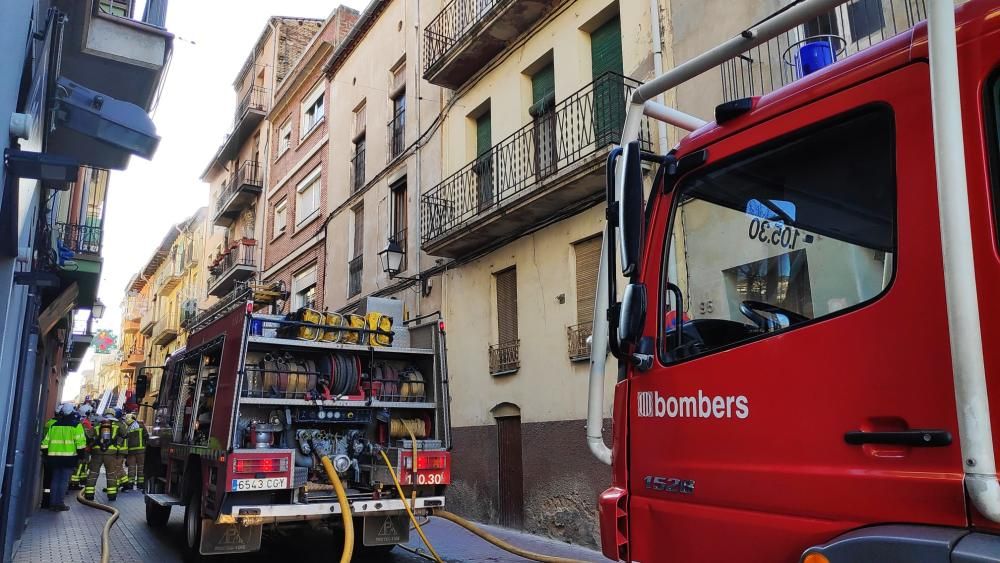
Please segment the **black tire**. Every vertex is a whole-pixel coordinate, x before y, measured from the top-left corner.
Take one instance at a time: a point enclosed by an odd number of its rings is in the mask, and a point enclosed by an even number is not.
[[[163,506],[145,498],[145,512],[147,525],[152,528],[160,528],[165,526],[169,520],[171,513],[171,506]]]
[[[201,540],[201,506],[200,491],[195,489],[189,497],[185,507],[184,522],[185,552],[187,556],[187,560],[192,560],[197,561],[200,557],[199,551]]]

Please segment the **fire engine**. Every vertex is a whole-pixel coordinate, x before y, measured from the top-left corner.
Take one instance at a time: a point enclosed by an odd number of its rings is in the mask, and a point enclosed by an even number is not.
[[[656,96],[841,6],[844,0],[803,0],[640,87],[630,101],[621,144],[609,157],[608,209],[595,310],[609,312],[594,324],[587,435],[594,455],[611,465],[612,485],[599,499],[602,550],[609,559],[629,561],[963,562],[1000,561],[1000,492],[995,461],[1000,425],[1000,347],[982,346],[1000,327],[994,293],[1000,285],[1000,2],[927,0],[927,20],[854,55],[838,57],[839,46],[806,41],[797,52],[799,79],[768,94],[722,103],[712,124],[657,103]],[[642,119],[665,121],[690,131],[668,154],[647,154],[639,136]],[[610,449],[601,438],[606,351],[618,358]],[[805,45],[812,46],[820,64],[806,70]]]
[[[154,405],[156,420],[146,452],[146,516],[149,526],[165,526],[173,506],[183,506],[186,548],[193,556],[253,551],[260,548],[263,528],[321,525],[345,529],[347,543],[358,528],[357,551],[384,551],[409,540],[410,520],[445,505],[444,491],[450,480],[450,434],[443,320],[418,319],[404,324],[400,300],[369,298],[360,314],[342,314],[301,309],[287,316],[258,313],[281,291],[250,285],[195,319],[184,349],[174,354],[165,365]]]

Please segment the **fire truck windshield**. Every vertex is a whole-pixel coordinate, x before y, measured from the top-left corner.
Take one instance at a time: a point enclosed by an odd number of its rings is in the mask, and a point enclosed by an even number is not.
[[[680,287],[684,302],[682,350],[671,349],[678,320],[673,310],[666,310],[661,329],[661,352],[668,362],[706,353],[841,312],[876,298],[888,287],[893,275],[895,244],[895,189],[892,113],[887,106],[874,106],[842,116],[747,150],[695,172],[681,182],[673,211],[671,236],[667,250],[665,279]],[[669,292],[663,292],[663,303],[671,303]]]

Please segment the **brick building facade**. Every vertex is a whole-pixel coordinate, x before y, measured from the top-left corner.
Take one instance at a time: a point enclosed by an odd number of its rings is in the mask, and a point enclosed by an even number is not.
[[[349,32],[358,18],[358,12],[340,5],[330,16],[307,46],[281,86],[276,92],[268,120],[271,124],[270,150],[266,156],[270,161],[263,207],[264,224],[261,233],[265,246],[261,279],[266,282],[281,282],[290,293],[290,299],[282,305],[282,312],[289,312],[304,306],[320,309],[324,308],[323,290],[325,279],[325,224],[328,213],[329,138],[327,113],[332,102],[329,84],[323,73],[323,63]]]

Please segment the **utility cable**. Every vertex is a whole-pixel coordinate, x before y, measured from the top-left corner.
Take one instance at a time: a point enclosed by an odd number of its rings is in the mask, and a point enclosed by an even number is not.
[[[101,563],[109,563],[110,559],[110,553],[109,536],[111,528],[119,518],[120,514],[119,510],[111,506],[85,499],[83,489],[77,494],[77,500],[84,505],[111,513],[111,517],[106,522],[103,528],[101,538]]]

